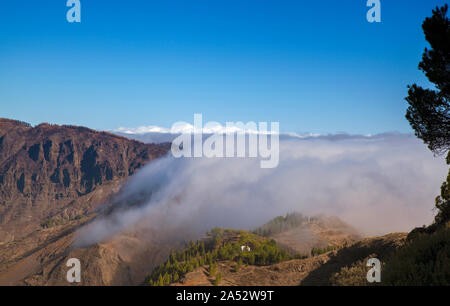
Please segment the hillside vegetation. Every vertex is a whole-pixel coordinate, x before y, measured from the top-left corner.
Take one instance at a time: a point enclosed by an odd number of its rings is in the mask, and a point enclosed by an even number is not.
[[[423,234],[408,242],[391,257],[385,266],[383,284],[388,285],[426,285],[428,286],[433,285],[446,286],[450,285],[450,227],[436,230],[433,234]]]
[[[276,217],[265,224],[257,228],[252,231],[253,233],[261,236],[268,237],[298,227],[307,222],[308,222],[309,218],[300,213],[296,212],[292,213],[288,213],[285,217],[281,216]]]
[[[237,272],[244,265],[264,266],[279,263],[296,257],[301,259],[303,255],[291,256],[285,251],[279,248],[274,240],[265,238],[242,230],[236,230],[215,228],[208,234],[208,238],[203,241],[190,242],[184,250],[176,252],[172,252],[166,262],[155,268],[151,274],[145,280],[145,285],[158,286],[162,286],[170,284],[177,281],[187,273],[191,272],[202,266],[206,266],[210,276],[215,278],[218,285],[222,276],[217,270],[218,262],[223,261],[232,261],[236,263],[234,268]]]

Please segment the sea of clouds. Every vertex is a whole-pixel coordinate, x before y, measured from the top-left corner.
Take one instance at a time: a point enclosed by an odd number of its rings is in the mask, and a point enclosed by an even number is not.
[[[448,170],[443,158],[434,156],[423,143],[411,135],[395,134],[385,134],[372,136],[330,136],[299,138],[281,138],[280,143],[280,161],[278,167],[271,169],[261,169],[258,158],[173,158],[169,152],[168,156],[148,164],[128,181],[114,201],[106,204],[109,210],[79,231],[76,244],[85,245],[106,240],[120,232],[137,227],[164,230],[184,229],[188,232],[201,234],[215,226],[244,229],[251,229],[264,223],[273,217],[295,211],[309,215],[322,214],[338,217],[352,225],[365,235],[377,235],[399,231],[408,231],[415,227],[431,223],[434,216],[434,198],[439,194],[440,186]]]

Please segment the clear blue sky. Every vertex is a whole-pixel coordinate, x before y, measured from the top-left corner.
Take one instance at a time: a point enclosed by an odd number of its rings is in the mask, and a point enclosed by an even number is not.
[[[283,0],[190,0],[130,1],[82,0],[82,24],[71,24],[66,21],[66,0],[40,0],[30,1],[2,0],[0,6],[0,117],[14,118],[36,124],[42,122],[83,125],[98,129],[111,129],[123,126],[159,125],[169,127],[175,121],[193,122],[193,113],[203,113],[205,121],[279,121],[282,131],[372,133],[389,131],[412,132],[404,117],[406,85],[414,82],[429,85],[417,66],[426,43],[421,28],[421,23],[436,5],[443,5],[446,1],[422,0],[382,0],[382,23],[372,25],[366,21],[366,0],[295,1]]]

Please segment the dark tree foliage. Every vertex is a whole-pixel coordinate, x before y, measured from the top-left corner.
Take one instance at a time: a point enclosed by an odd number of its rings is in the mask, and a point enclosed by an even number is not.
[[[387,262],[384,268],[382,268],[382,285],[393,286],[405,285],[410,286],[450,286],[450,228],[444,228],[429,235],[421,235],[415,238],[415,240],[407,244],[394,253],[392,257]]]
[[[422,60],[419,64],[419,69],[423,71],[428,79],[435,85],[437,90],[425,89],[415,84],[408,87],[408,97],[405,98],[409,105],[407,110],[406,117],[415,131],[416,136],[423,140],[435,154],[443,154],[450,149],[450,115],[449,111],[450,99],[450,23],[447,15],[448,7],[447,3],[444,7],[433,9],[433,15],[424,21],[422,27],[427,41],[429,42],[431,49],[426,48],[423,54]]]
[[[440,225],[443,224],[449,220],[450,220],[450,170],[447,176],[447,180],[442,184],[441,189],[441,195],[437,197],[435,203],[438,210],[438,212],[435,218],[436,225]],[[447,164],[449,164],[450,166],[450,152],[447,157]]]
[[[279,216],[271,220],[262,226],[257,228],[252,231],[253,233],[261,236],[268,237],[300,226],[308,221],[308,218],[300,213],[295,212],[293,213],[288,213],[285,217]]]

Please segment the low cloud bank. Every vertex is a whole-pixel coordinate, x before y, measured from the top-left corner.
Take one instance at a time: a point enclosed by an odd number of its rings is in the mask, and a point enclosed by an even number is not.
[[[438,193],[447,170],[444,160],[433,156],[421,142],[411,135],[387,134],[369,137],[326,137],[299,139],[285,139],[280,141],[280,162],[278,168],[261,170],[258,159],[242,158],[211,158],[177,159],[170,156],[150,163],[129,180],[115,200],[108,205],[110,213],[98,218],[79,232],[76,245],[85,245],[102,241],[124,230],[139,227],[170,231],[183,228],[192,233],[200,234],[214,226],[248,229],[258,226],[276,216],[296,211],[311,215],[320,213],[339,217],[367,235],[376,235],[399,231],[407,231],[415,227],[432,222],[434,198]]]

